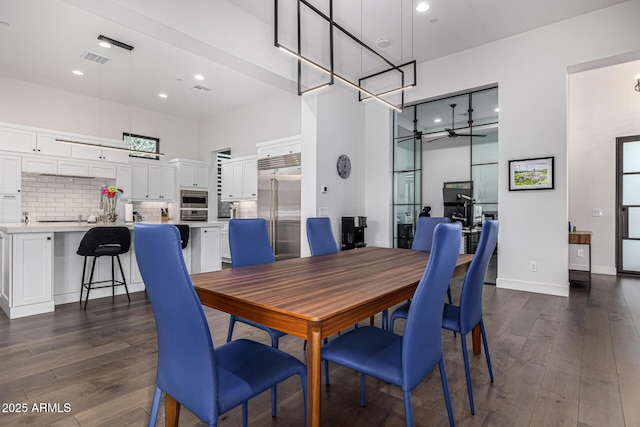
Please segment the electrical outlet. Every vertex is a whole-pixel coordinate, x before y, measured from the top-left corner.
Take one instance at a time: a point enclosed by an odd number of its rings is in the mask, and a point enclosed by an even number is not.
[[[603,215],[603,210],[600,208],[593,208],[592,211],[592,217],[602,217]]]
[[[530,264],[530,271],[535,272],[537,271],[537,262],[535,261],[531,261]]]
[[[578,249],[577,252],[577,256],[580,257],[584,257],[584,250],[582,249]]]

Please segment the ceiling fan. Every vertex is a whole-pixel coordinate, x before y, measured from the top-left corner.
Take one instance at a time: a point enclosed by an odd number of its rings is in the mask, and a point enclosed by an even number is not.
[[[447,132],[447,135],[446,135],[429,140],[425,142],[431,142],[446,138],[467,137],[486,137],[486,135],[478,134],[466,134],[458,133],[454,130],[455,116],[455,108],[458,104],[450,104],[452,111],[452,123],[451,128],[446,128],[443,130]],[[409,137],[403,137],[397,141],[397,143],[405,141],[411,139],[419,139],[425,136],[422,132],[417,130],[417,120],[414,120],[414,128],[413,135]]]

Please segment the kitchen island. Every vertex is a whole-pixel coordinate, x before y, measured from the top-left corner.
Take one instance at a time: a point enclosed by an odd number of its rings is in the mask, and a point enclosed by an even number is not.
[[[84,258],[76,254],[80,241],[88,229],[98,226],[125,226],[133,231],[134,223],[96,224],[89,224],[85,222],[62,222],[58,223],[0,223],[0,307],[11,319],[49,312],[55,310],[55,305],[79,301],[82,270]],[[221,270],[221,247],[220,232],[224,222],[189,222],[190,232],[189,244],[183,251],[186,265],[191,273]],[[132,244],[129,252],[120,257],[130,293],[144,290],[144,284],[139,272],[132,237]],[[94,277],[96,281],[110,279],[111,267],[109,260],[97,261]],[[109,296],[112,292],[110,288],[92,289],[91,299]],[[124,287],[116,287],[116,295],[125,293]]]

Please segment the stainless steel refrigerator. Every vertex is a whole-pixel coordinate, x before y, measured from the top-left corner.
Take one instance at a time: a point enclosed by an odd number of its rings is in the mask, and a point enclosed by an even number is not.
[[[280,260],[300,257],[301,209],[301,153],[297,153],[258,159],[258,216],[267,220],[269,236],[276,260]]]

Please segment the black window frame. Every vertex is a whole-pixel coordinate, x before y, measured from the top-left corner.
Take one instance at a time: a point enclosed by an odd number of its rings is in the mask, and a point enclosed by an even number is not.
[[[160,152],[160,140],[159,138],[142,135],[127,132],[123,132],[123,141],[124,141],[129,143],[129,147],[131,150],[131,141],[126,139],[127,137],[140,138],[155,141],[155,152],[149,151],[148,155],[140,153],[129,153],[130,157],[142,158],[146,159],[159,160],[160,158],[159,154]]]

